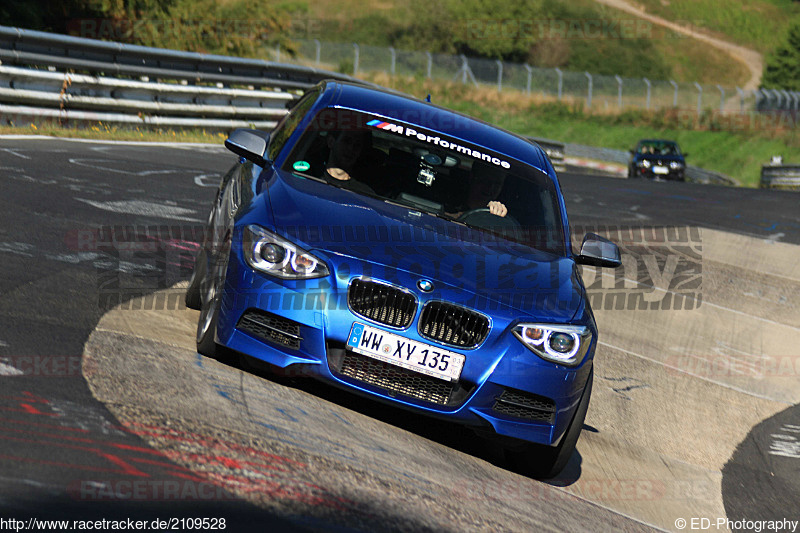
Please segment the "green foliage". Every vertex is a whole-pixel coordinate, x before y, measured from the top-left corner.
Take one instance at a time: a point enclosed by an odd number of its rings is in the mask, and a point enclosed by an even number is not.
[[[413,16],[400,18],[395,11],[379,11],[345,19],[323,21],[320,33],[325,39],[438,53],[454,54],[531,64],[536,66],[638,77],[669,78],[672,70],[650,38],[622,38],[612,30],[619,21],[618,15],[599,10],[591,1],[567,2],[556,0],[520,0],[514,3],[491,0],[410,0],[409,9]],[[601,29],[611,27],[611,33]]]
[[[784,43],[768,56],[766,60],[762,82],[763,88],[776,88],[796,91],[800,91],[800,20],[796,20],[790,27]]]
[[[212,0],[172,0],[173,4],[164,11],[161,19],[141,19],[130,35],[130,40],[137,44],[218,54],[248,57],[263,55],[262,47],[279,43],[287,47],[289,43],[282,35],[288,23],[283,13],[274,10],[268,0],[233,0],[223,3]],[[137,18],[136,9],[127,8],[127,13],[132,18]],[[152,5],[150,13],[159,13],[162,7]],[[161,3],[154,0],[139,0],[155,4]],[[253,17],[254,12],[258,14],[257,18]]]
[[[47,0],[39,4],[17,0],[7,0],[0,7],[0,19],[3,23],[22,27],[132,43],[141,45],[246,57],[263,56],[263,47],[278,45],[291,52],[292,44],[286,34],[289,22],[287,12],[273,4],[271,0],[229,0],[222,2],[211,0]]]

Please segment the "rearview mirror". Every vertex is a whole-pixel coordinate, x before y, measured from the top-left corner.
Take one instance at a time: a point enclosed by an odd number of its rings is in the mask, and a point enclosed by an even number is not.
[[[601,267],[616,268],[622,265],[619,249],[616,244],[605,238],[593,233],[587,233],[584,237],[579,255],[575,259],[578,264]]]
[[[225,142],[225,147],[234,153],[258,165],[263,167],[268,161],[265,157],[266,150],[269,143],[269,133],[260,130],[240,128],[233,131],[228,137]]]

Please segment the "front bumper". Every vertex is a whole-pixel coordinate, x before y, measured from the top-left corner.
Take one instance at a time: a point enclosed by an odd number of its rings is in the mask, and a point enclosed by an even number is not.
[[[666,174],[662,173],[655,173],[652,168],[634,167],[634,173],[635,177],[639,177],[651,179],[658,179],[678,181],[685,181],[685,168],[679,169],[672,169],[670,168]]]
[[[325,278],[299,281],[278,280],[253,271],[235,251],[231,256],[216,330],[218,343],[281,369],[291,375],[312,377],[365,396],[426,415],[449,420],[502,436],[555,446],[564,434],[579,402],[592,365],[593,345],[582,364],[571,369],[539,358],[521,344],[511,333],[515,317],[510,309],[493,314],[491,331],[485,341],[475,349],[466,350],[443,346],[467,357],[458,383],[451,383],[378,361],[345,349],[345,343],[354,321],[364,322],[365,318],[354,313],[347,304],[347,286],[356,272],[350,272],[346,279],[336,278],[336,272]],[[419,309],[411,326],[401,330],[374,323],[370,325],[421,342],[438,345],[420,336],[416,328]]]

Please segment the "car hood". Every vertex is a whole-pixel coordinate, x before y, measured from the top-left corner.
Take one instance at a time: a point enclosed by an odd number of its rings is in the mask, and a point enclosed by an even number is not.
[[[277,231],[306,249],[327,257],[339,279],[362,275],[394,283],[418,292],[416,282],[423,278],[433,281],[437,291],[432,296],[455,301],[471,301],[500,304],[534,317],[563,320],[572,319],[583,304],[583,289],[573,260],[507,241],[490,234],[430,215],[311,180],[290,176],[276,178],[268,187],[269,201]]]

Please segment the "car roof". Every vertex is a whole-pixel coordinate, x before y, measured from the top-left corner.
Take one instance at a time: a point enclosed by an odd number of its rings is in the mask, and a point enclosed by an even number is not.
[[[394,119],[431,130],[499,152],[528,164],[555,178],[555,173],[545,153],[538,145],[527,139],[480,120],[410,96],[387,89],[377,89],[362,85],[337,81],[325,81],[323,94],[319,99],[327,107],[343,107]]]

